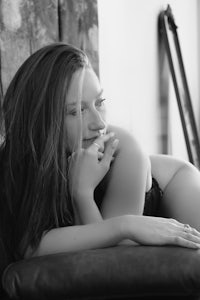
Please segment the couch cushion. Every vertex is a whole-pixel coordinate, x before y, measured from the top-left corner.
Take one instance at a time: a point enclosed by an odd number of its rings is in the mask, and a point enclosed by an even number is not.
[[[119,296],[123,299],[133,299],[143,296],[155,296],[167,297],[176,296],[181,298],[186,297],[193,300],[192,296],[196,299],[200,294],[200,250],[195,250],[177,247],[123,246],[110,248],[58,254],[45,256],[29,259],[12,264],[5,270],[3,278],[3,286],[11,298],[16,299],[98,299],[112,299]]]

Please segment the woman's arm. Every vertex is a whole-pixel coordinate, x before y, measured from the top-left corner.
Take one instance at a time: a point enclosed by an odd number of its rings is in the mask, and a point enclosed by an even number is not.
[[[103,218],[108,218],[114,216],[126,214],[137,214],[141,215],[143,212],[145,196],[145,192],[151,187],[151,178],[150,161],[148,157],[141,149],[134,137],[126,131],[117,127],[110,126],[108,129],[116,133],[116,137],[120,140],[115,159],[109,172],[106,176],[108,182],[106,191],[101,210]]]
[[[108,171],[110,167],[110,164],[113,158],[113,155],[117,147],[118,140],[114,138],[112,132],[96,139],[92,145],[86,149],[81,149],[77,152],[73,154],[70,160],[70,172],[69,172],[71,183],[71,195],[73,196],[73,200],[74,210],[76,218],[76,224],[88,224],[98,222],[102,220],[102,216],[94,200],[94,191],[96,187]],[[104,151],[103,153],[100,151]]]
[[[134,241],[139,244],[148,245],[163,245],[170,244],[197,249],[200,248],[200,233],[190,227],[187,233],[184,225],[174,220],[162,218],[141,216],[125,215],[126,216],[115,217],[92,224],[59,228],[53,229],[44,234],[38,247],[34,253],[28,250],[24,258],[28,258],[32,256],[38,256],[63,252],[78,251],[89,249],[94,249],[115,246],[122,240],[129,239]]]
[[[74,178],[76,189],[74,200],[74,209],[80,220],[79,224],[85,224],[97,222],[105,218],[127,214],[137,214],[141,215],[143,213],[144,201],[146,189],[150,189],[151,184],[150,163],[149,158],[144,154],[133,136],[126,132],[126,131],[116,127],[109,127],[109,132],[115,131],[115,138],[119,139],[119,144],[116,151],[116,146],[112,148],[113,139],[110,138],[108,133],[106,136],[98,138],[94,143],[101,145],[104,150],[102,154],[102,160],[99,162],[97,157],[101,149],[97,149],[96,145],[92,145],[87,149],[74,156],[74,161],[78,171],[75,171],[73,166],[73,173],[71,177]],[[107,183],[103,188],[106,191],[100,213],[98,208],[94,200],[94,189],[102,179],[104,176]],[[114,161],[110,169],[110,166],[113,154],[115,156]],[[105,167],[104,162],[106,161],[107,166]]]
[[[26,255],[26,259],[30,256],[38,256],[63,252],[78,251],[89,249],[102,248],[117,245],[119,241],[121,241],[123,234],[122,235],[123,218],[118,218],[112,219],[91,224],[71,226],[58,228],[53,229],[46,233],[41,240],[39,246],[34,253],[31,253],[30,248]]]

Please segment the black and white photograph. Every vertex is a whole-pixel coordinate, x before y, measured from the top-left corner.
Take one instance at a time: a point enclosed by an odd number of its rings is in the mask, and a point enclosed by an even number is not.
[[[0,0],[0,280],[0,299],[5,300],[161,300],[200,300],[200,0]]]

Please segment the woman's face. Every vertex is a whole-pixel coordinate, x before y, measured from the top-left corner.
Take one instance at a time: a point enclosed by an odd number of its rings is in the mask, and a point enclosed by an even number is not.
[[[75,73],[71,83],[69,89],[67,97],[65,115],[65,123],[67,136],[66,141],[67,151],[71,152],[75,151],[78,145],[80,134],[80,127],[82,132],[82,147],[86,148],[93,143],[96,138],[106,131],[105,112],[105,106],[104,102],[103,93],[98,79],[94,71],[90,68],[86,68],[84,72],[80,70]],[[82,73],[83,81],[80,106],[78,108],[77,106],[78,90],[80,85],[79,81]],[[80,115],[79,113],[81,107],[81,121],[80,119]]]

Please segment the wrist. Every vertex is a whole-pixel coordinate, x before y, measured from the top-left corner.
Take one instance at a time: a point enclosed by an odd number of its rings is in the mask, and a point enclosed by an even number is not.
[[[94,200],[94,191],[91,189],[87,189],[89,190],[79,191],[81,190],[74,191],[73,196],[72,194],[73,199],[76,203],[77,200],[78,202],[81,201],[90,200]]]
[[[125,240],[123,239],[128,239],[129,235],[130,237],[129,232],[130,216],[126,215],[124,215],[120,216],[111,218],[114,222],[115,232],[117,232],[119,240],[120,241]]]
[[[120,230],[122,238],[123,239],[133,239],[133,229],[135,228],[134,223],[135,216],[131,215],[123,215],[122,218],[120,225]]]

